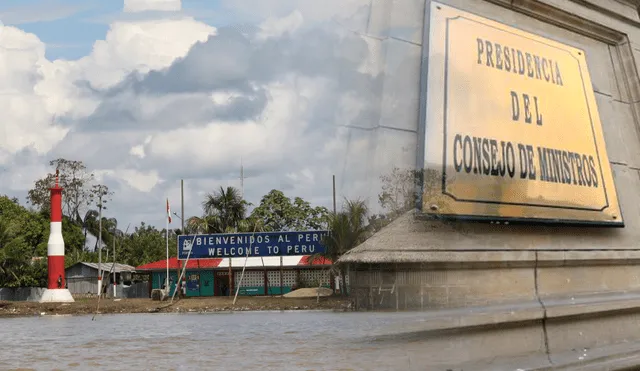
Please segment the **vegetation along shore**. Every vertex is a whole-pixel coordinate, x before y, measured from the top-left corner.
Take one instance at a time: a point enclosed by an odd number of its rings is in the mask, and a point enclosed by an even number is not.
[[[92,315],[96,313],[101,314],[160,313],[201,313],[239,311],[307,310],[325,310],[346,311],[350,309],[350,301],[343,297],[329,297],[317,299],[313,298],[254,297],[238,297],[234,306],[232,297],[210,297],[206,298],[193,298],[177,300],[172,303],[155,301],[148,299],[101,299],[98,306],[98,298],[76,299],[75,303],[49,303],[6,301],[0,301],[0,318],[34,316],[59,315]]]

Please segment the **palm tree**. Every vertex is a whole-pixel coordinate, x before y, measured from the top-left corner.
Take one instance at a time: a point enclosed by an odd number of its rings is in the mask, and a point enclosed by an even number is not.
[[[98,219],[99,215],[98,211],[94,210],[88,210],[82,222],[82,226],[84,231],[84,241],[83,248],[86,248],[87,234],[89,232],[96,236],[97,236],[98,224]]]
[[[102,224],[103,230],[103,235],[105,235],[110,234],[112,238],[116,235],[117,231],[117,227],[118,223],[116,218],[103,218]]]
[[[185,233],[187,234],[210,233],[222,233],[220,219],[218,216],[210,215],[205,215],[201,217],[195,216],[190,217],[186,220]]]
[[[186,219],[185,228],[185,234],[196,234],[203,231],[208,231],[208,226],[206,221],[204,217],[191,216],[193,217]]]
[[[254,218],[247,218],[239,222],[235,232],[245,233],[258,232],[265,232],[265,226],[262,219]]]
[[[239,191],[233,187],[221,188],[217,191],[206,195],[205,200],[202,205],[205,213],[205,217],[209,230],[215,229],[217,233],[223,233],[237,228],[239,222],[245,218],[248,204],[240,195]]]
[[[326,250],[325,252],[312,255],[309,259],[311,264],[322,258],[332,261],[331,269],[334,274],[337,273],[342,279],[340,280],[341,292],[345,294],[344,279],[344,273],[341,267],[336,264],[336,261],[345,253],[363,242],[366,238],[368,209],[364,201],[358,200],[346,200],[343,210],[337,213],[330,213],[328,225],[329,233],[323,240],[323,244]]]

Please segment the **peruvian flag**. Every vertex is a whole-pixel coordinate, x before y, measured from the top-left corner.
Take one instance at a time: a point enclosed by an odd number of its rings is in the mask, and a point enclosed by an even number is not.
[[[167,197],[166,205],[167,211],[168,222],[171,223],[172,219],[171,218],[171,214],[169,202]]]

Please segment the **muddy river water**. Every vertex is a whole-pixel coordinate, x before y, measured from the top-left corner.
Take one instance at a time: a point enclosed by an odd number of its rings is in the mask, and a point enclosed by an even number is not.
[[[93,322],[91,316],[50,316],[0,319],[0,369],[67,370],[424,370],[424,364],[428,362],[428,349],[419,341],[392,334],[394,327],[420,319],[421,313],[349,313],[301,312],[246,312],[203,314],[129,314],[97,316]]]

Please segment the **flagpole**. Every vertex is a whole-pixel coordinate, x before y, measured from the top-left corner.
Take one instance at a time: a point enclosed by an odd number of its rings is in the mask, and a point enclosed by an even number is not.
[[[168,198],[167,200],[167,215],[165,219],[166,219],[166,234],[165,232],[166,238],[166,285],[167,293],[171,292],[170,291],[169,282],[169,235],[168,237],[169,231],[169,208]]]

